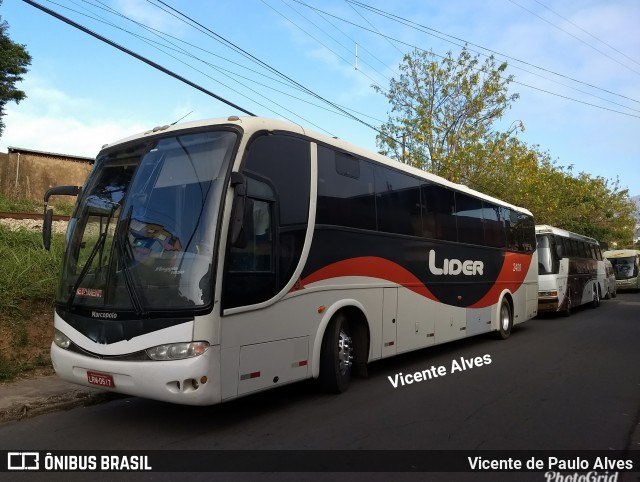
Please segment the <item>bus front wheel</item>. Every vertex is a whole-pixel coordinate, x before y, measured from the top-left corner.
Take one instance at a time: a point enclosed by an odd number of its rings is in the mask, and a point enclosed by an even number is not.
[[[513,324],[513,313],[509,302],[505,296],[501,303],[499,314],[499,326],[497,331],[497,335],[499,339],[507,339],[510,335]]]
[[[354,355],[353,339],[347,318],[344,313],[339,312],[333,317],[328,326],[323,339],[320,358],[320,382],[324,390],[331,393],[340,393],[345,391],[350,384]]]

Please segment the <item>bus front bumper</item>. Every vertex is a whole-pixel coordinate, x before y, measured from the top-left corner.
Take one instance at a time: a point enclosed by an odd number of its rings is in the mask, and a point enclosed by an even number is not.
[[[221,402],[220,373],[220,346],[212,346],[202,355],[181,360],[163,361],[121,361],[96,358],[63,349],[52,342],[51,351],[51,360],[57,374],[63,379],[76,384],[146,398],[179,404],[192,405],[210,405]]]
[[[633,290],[637,289],[638,285],[637,279],[633,278],[634,279],[622,280],[616,280],[616,290]]]

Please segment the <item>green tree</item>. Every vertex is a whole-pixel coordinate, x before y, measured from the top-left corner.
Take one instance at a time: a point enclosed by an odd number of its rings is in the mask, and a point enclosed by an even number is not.
[[[497,64],[493,57],[487,58],[481,66],[479,56],[472,56],[465,47],[456,60],[450,51],[447,56],[439,59],[433,53],[417,50],[405,56],[401,65],[399,79],[391,79],[388,91],[374,86],[376,90],[386,96],[391,106],[390,118],[381,128],[381,133],[377,138],[378,146],[382,153],[403,162],[455,181],[471,184],[475,177],[486,168],[485,164],[491,161],[491,151],[484,147],[490,141],[497,143],[505,136],[492,131],[493,123],[502,117],[512,101],[518,98],[518,94],[508,94],[508,87],[511,77],[503,77],[507,63]]]
[[[28,71],[27,67],[31,62],[31,58],[24,45],[18,44],[12,41],[8,35],[8,24],[0,17],[0,136],[1,138],[5,125],[3,119],[6,113],[5,108],[6,104],[11,101],[18,103],[26,97],[25,92],[16,88],[16,84],[22,80],[22,76]],[[2,0],[0,0],[0,7],[2,4]]]
[[[492,164],[495,168],[475,178],[474,188],[514,204],[525,207],[533,213],[537,224],[548,224],[582,234],[610,244],[615,242],[620,246],[627,246],[632,241],[635,205],[629,198],[628,190],[621,188],[618,180],[609,180],[583,172],[574,175],[572,166],[563,167],[553,160],[548,152],[542,152],[538,146],[530,146],[522,142],[516,137],[511,137],[494,151],[499,152],[500,161]]]

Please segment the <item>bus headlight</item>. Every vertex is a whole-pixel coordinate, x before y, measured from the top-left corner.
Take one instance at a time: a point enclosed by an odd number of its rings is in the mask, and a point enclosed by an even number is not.
[[[71,340],[65,335],[60,331],[56,329],[55,328],[53,342],[59,347],[66,350],[70,347],[71,343]]]
[[[147,354],[152,360],[161,361],[186,359],[204,354],[210,346],[208,342],[199,341],[201,342],[180,343],[161,345],[146,349]]]

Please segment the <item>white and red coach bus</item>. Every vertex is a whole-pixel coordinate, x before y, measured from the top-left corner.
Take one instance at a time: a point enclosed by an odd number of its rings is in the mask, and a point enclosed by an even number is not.
[[[347,389],[352,374],[364,374],[368,362],[492,330],[507,339],[513,325],[534,317],[537,311],[537,259],[534,220],[528,211],[333,138],[317,134],[296,125],[270,119],[231,117],[158,128],[103,147],[83,188],[55,187],[44,196],[79,193],[67,236],[61,279],[55,306],[55,336],[50,353],[57,373],[66,380],[138,396],[185,404],[212,404],[307,378],[319,378],[326,389],[337,392]],[[49,224],[45,221],[45,245],[49,237]]]

